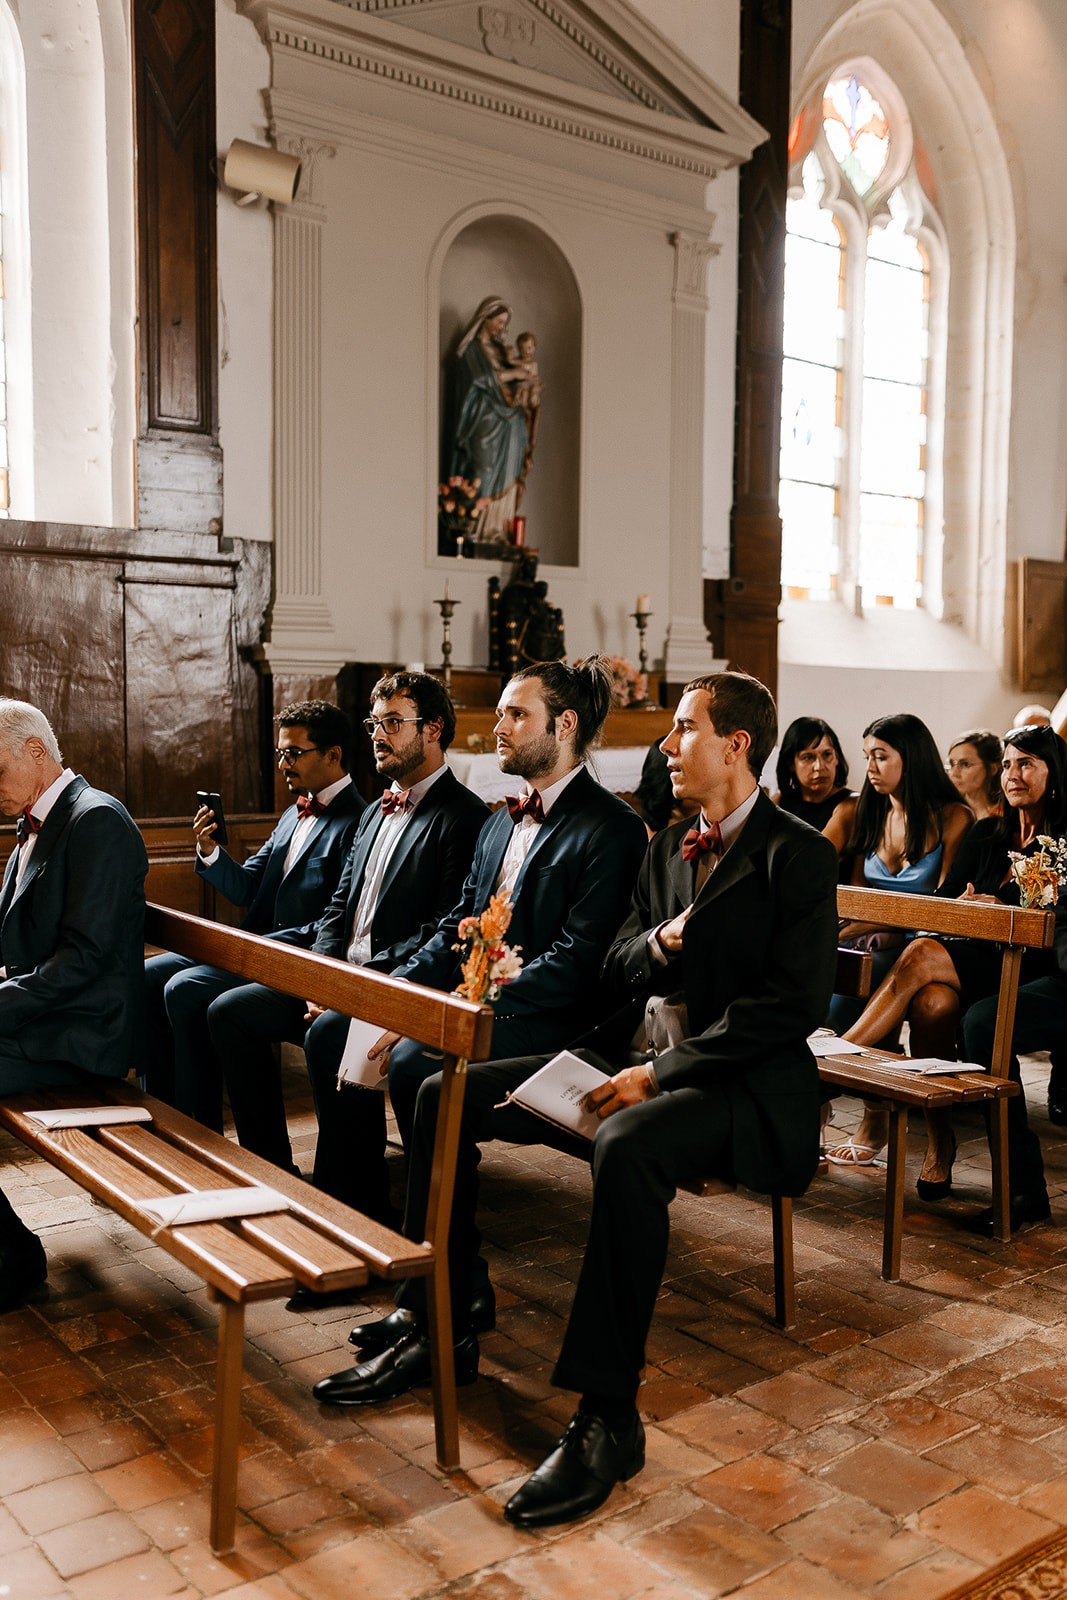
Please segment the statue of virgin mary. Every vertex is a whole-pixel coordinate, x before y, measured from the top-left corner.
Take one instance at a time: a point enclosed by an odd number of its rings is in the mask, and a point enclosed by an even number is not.
[[[452,365],[453,392],[451,414],[454,419],[453,435],[444,452],[449,476],[479,483],[478,495],[483,504],[471,533],[476,541],[506,538],[522,497],[529,460],[529,442],[525,410],[515,397],[515,390],[527,375],[525,368],[515,363],[504,339],[512,311],[498,295],[483,300],[461,336]]]

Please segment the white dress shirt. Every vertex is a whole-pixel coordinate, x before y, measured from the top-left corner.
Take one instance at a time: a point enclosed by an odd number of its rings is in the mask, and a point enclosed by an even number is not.
[[[61,773],[32,804],[29,809],[32,817],[39,823],[43,824],[58,798],[75,778],[76,774],[70,768],[65,768]],[[20,884],[36,842],[37,834],[31,831],[20,847],[16,875],[16,887]]]
[[[506,892],[510,898],[523,865],[538,836],[538,831],[542,824],[526,813],[513,827],[512,835],[503,858],[496,888],[496,894]],[[551,786],[540,791],[543,810],[546,821],[552,808],[567,787],[582,769],[580,764]],[[527,784],[524,795],[532,792]]]
[[[408,790],[409,806],[406,810],[394,810],[383,817],[365,867],[363,885],[353,924],[352,935],[345,958],[356,966],[365,964],[373,953],[371,938],[372,925],[386,870],[415,809],[431,787],[447,769],[443,764]],[[393,793],[403,792],[395,780],[390,787]]]

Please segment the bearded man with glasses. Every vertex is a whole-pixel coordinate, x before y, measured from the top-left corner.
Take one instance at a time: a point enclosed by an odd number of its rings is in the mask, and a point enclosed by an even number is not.
[[[288,705],[277,717],[278,741],[275,756],[294,804],[285,811],[266,843],[246,862],[239,864],[213,840],[217,821],[206,806],[193,817],[197,873],[244,911],[243,930],[307,947],[315,940],[318,920],[337,887],[365,803],[350,778],[351,730],[349,719],[334,705],[315,700]],[[146,961],[149,1033],[144,1084],[151,1092],[216,1131],[222,1131],[222,1064],[213,1046],[208,1017],[210,1006],[222,995],[239,991],[250,1009],[260,1015],[286,1003],[287,997],[223,971],[167,952]]]
[[[372,741],[376,772],[390,784],[362,816],[335,894],[320,919],[313,950],[380,972],[392,972],[424,944],[459,898],[488,809],[448,768],[444,758],[455,732],[455,711],[442,683],[425,673],[405,671],[383,676],[371,691],[371,714],[363,724]],[[280,1077],[271,1046],[276,1039],[304,1043],[319,1127],[313,1179],[317,1187],[379,1221],[391,1221],[384,1096],[356,1086],[336,1092],[337,1076],[348,1033],[349,1017],[277,995],[268,1009],[238,990],[221,995],[208,1009],[208,1028],[224,1073],[240,1144],[282,1167],[293,1165]],[[316,1299],[307,1292],[294,1296],[294,1309]]]

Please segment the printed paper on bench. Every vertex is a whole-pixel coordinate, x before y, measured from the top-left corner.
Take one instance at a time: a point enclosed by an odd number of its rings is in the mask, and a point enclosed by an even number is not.
[[[593,1088],[609,1080],[607,1074],[568,1051],[563,1051],[507,1095],[507,1101],[520,1106],[564,1129],[591,1140],[600,1124],[595,1112],[582,1110],[582,1101]]]
[[[338,1086],[345,1084],[377,1089],[385,1089],[387,1080],[380,1072],[380,1061],[368,1059],[367,1052],[382,1036],[385,1031],[381,1026],[356,1019],[351,1019],[337,1077]]]
[[[820,1029],[809,1037],[807,1041],[813,1053],[818,1057],[836,1056],[863,1053],[863,1046],[839,1037],[828,1030]]]
[[[266,1186],[251,1185],[171,1195],[141,1202],[141,1208],[164,1225],[171,1226],[283,1211],[288,1208],[288,1200],[277,1191]]]
[[[147,1108],[139,1106],[96,1106],[27,1112],[27,1118],[48,1129],[75,1127],[100,1126],[134,1123],[149,1123],[153,1120],[151,1112]]]
[[[914,1075],[943,1075],[973,1072],[988,1076],[986,1071],[979,1063],[944,1060],[940,1058],[905,1058],[898,1060],[879,1060],[875,1065],[884,1070],[908,1072]]]

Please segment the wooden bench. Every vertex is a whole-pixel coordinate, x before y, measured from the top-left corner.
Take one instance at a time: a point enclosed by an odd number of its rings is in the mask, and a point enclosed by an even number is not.
[[[150,904],[145,929],[148,942],[315,1003],[417,1038],[442,1052],[444,1077],[424,1242],[411,1242],[123,1082],[97,1079],[79,1087],[0,1099],[0,1124],[201,1277],[219,1308],[219,1321],[210,1536],[216,1554],[233,1550],[236,1511],[237,1459],[245,1305],[259,1299],[291,1295],[298,1284],[318,1292],[364,1285],[372,1275],[387,1281],[423,1276],[430,1280],[427,1298],[437,1461],[446,1471],[460,1464],[447,1259],[447,1239],[467,1061],[487,1058],[492,1027],[491,1009]],[[162,1226],[144,1205],[165,1195],[263,1184],[282,1195],[285,1208],[257,1216]],[[86,1105],[147,1107],[152,1122],[47,1130],[30,1112]]]
[[[891,1063],[905,1059],[888,1051],[866,1050],[863,1056],[821,1057],[818,1062],[821,1080],[836,1091],[884,1101],[890,1114],[883,1242],[882,1277],[890,1281],[899,1278],[903,1224],[907,1115],[912,1107],[946,1109],[978,1102],[988,1107],[992,1121],[991,1160],[995,1236],[1003,1241],[1010,1237],[1010,1202],[1007,1159],[1007,1099],[1020,1090],[1009,1078],[1012,1034],[1022,958],[1025,950],[1052,947],[1054,920],[1051,912],[845,886],[838,889],[838,912],[846,920],[875,923],[895,929],[959,936],[997,944],[1002,951],[994,1046],[990,1071],[917,1078],[893,1069]]]

